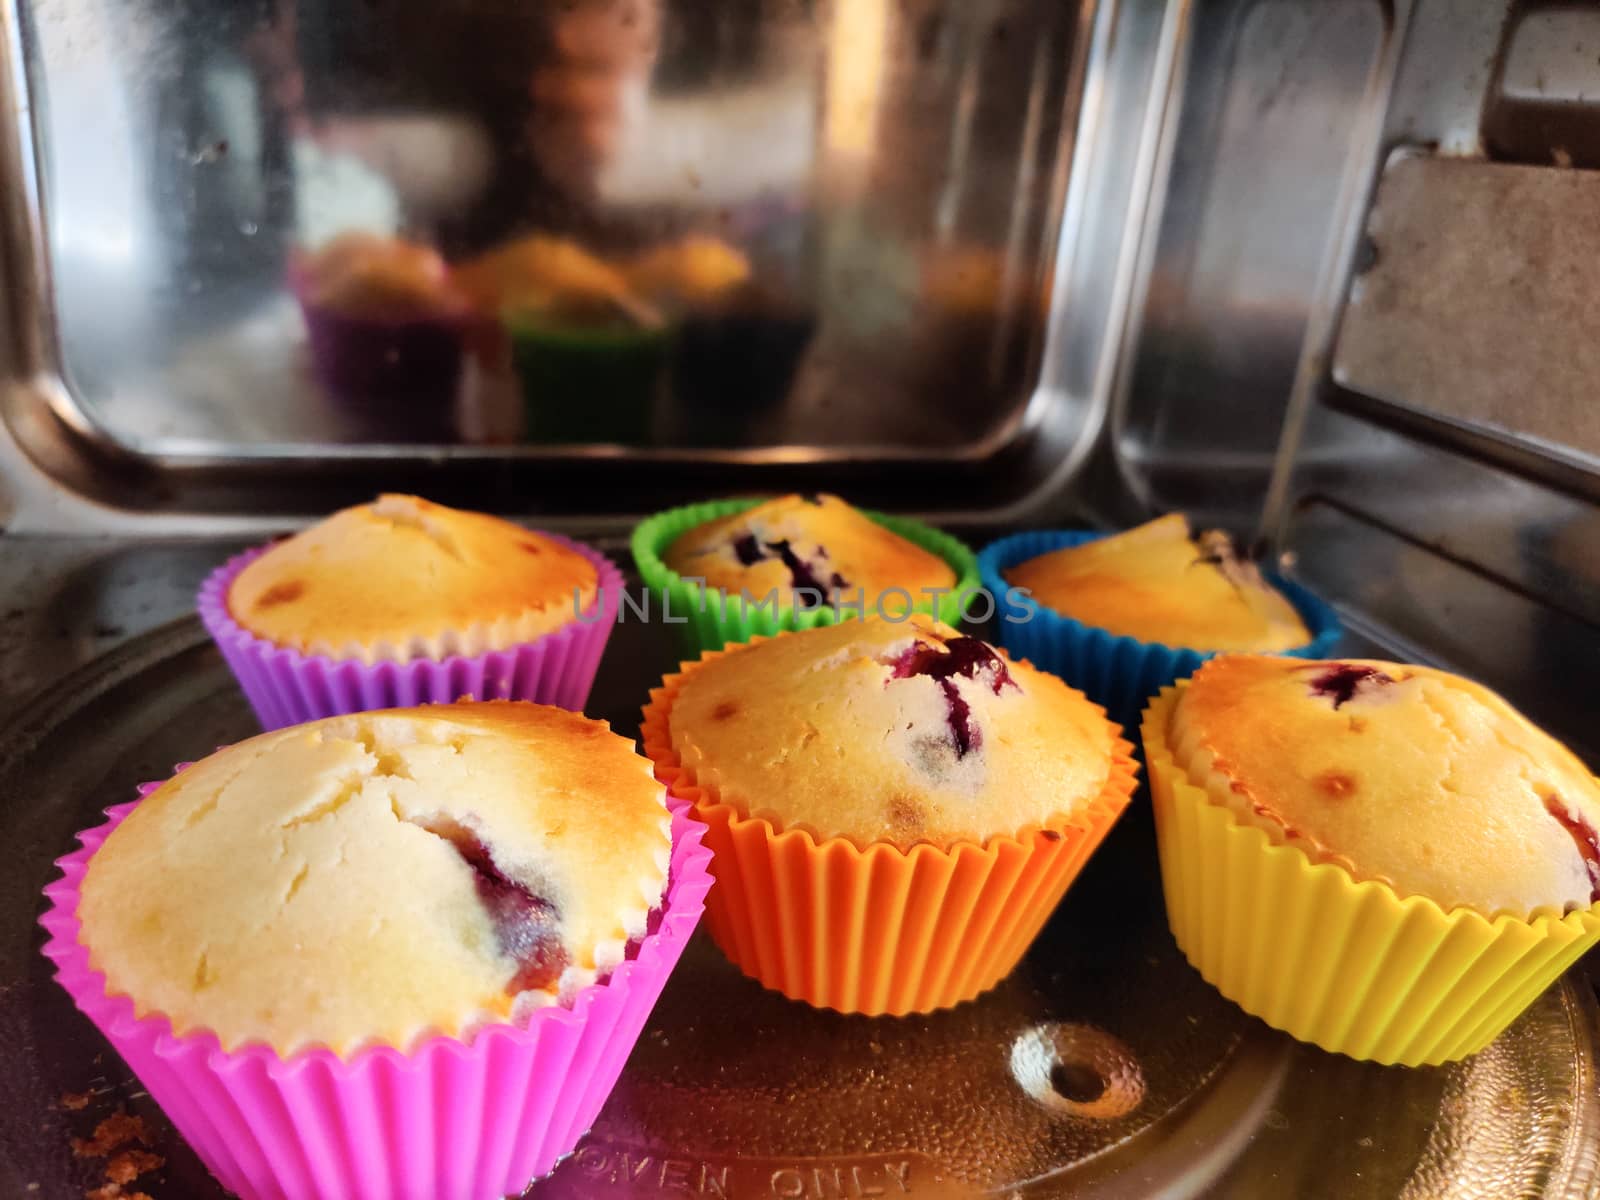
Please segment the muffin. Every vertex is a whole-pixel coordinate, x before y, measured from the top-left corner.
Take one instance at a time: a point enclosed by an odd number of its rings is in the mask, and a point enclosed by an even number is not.
[[[347,715],[261,735],[192,764],[88,836],[51,891],[49,954],[73,998],[106,1034],[226,1187],[245,1195],[406,1195],[427,1178],[431,1194],[486,1197],[517,1193],[564,1154],[593,1119],[696,921],[708,880],[698,826],[668,805],[646,762],[603,724],[553,707],[497,701]]]
[[[645,581],[674,618],[683,616],[690,649],[716,648],[730,641],[873,614],[901,618],[914,609],[957,622],[978,582],[970,551],[954,539],[915,521],[858,510],[834,495],[793,494],[764,501],[751,499],[696,504],[658,514],[635,529],[632,553]]]
[[[200,611],[266,729],[343,712],[471,697],[525,699],[582,708],[608,634],[621,582],[618,571],[594,550],[555,535],[532,532],[492,516],[447,508],[413,496],[385,494],[372,503],[345,509],[287,540],[237,556],[208,579],[201,592]]]
[[[1284,580],[1267,580],[1220,530],[1192,535],[1186,517],[1175,513],[1114,536],[1061,532],[1017,534],[990,545],[979,559],[984,581],[994,595],[1004,597],[999,638],[1008,649],[1060,674],[1132,728],[1146,699],[1168,683],[1187,676],[1214,653],[1242,651],[1310,656],[1329,652],[1340,634],[1336,616],[1307,592]]]
[[[642,442],[649,437],[653,408],[663,380],[668,346],[668,324],[659,308],[636,293],[625,272],[568,239],[534,233],[457,268],[456,279],[477,307],[499,321],[511,343],[511,359],[524,393],[526,437],[537,442]]]
[[[1061,614],[1116,635],[1209,651],[1281,652],[1307,644],[1312,636],[1294,606],[1262,578],[1254,564],[1240,554],[1227,533],[1211,530],[1194,537],[1183,514],[1174,513],[1126,532],[1043,554],[1004,571],[1008,584],[1028,590],[1036,601]]]
[[[956,573],[944,559],[873,521],[836,496],[821,494],[791,494],[712,520],[690,530],[671,542],[663,561],[681,575],[703,578],[712,588],[759,598],[775,590],[782,603],[794,604],[802,591],[814,599],[863,588],[870,599],[896,587],[918,597],[932,589],[950,590],[956,584]]]
[[[683,444],[723,446],[747,443],[754,423],[787,398],[802,355],[816,333],[816,316],[769,282],[754,277],[749,259],[741,250],[713,237],[693,235],[643,251],[625,267],[635,290],[673,315],[674,327],[669,367],[673,436]]]
[[[78,913],[91,964],[142,1013],[161,1012],[179,1035],[209,1029],[227,1050],[261,1041],[286,1058],[311,1044],[347,1057],[369,1042],[407,1051],[428,1033],[465,1038],[484,1025],[567,999],[621,962],[626,943],[641,936],[665,886],[671,837],[661,790],[628,741],[589,719],[548,706],[500,702],[347,715],[257,736],[192,765],[151,793],[108,839],[87,866]]]
[[[1457,1059],[1484,1047],[1600,936],[1600,785],[1577,758],[1487,688],[1441,670],[1378,661],[1304,661],[1262,655],[1216,657],[1149,707],[1144,727],[1169,917],[1178,943],[1202,974],[1241,1007],[1301,1039],[1358,1058],[1415,1065]]]
[[[642,735],[659,777],[707,823],[718,884],[710,903],[709,928],[720,947],[746,974],[794,999],[847,1012],[902,1014],[951,1006],[991,988],[1013,968],[1080,869],[1125,807],[1135,784],[1128,746],[1100,709],[1060,681],[920,613],[903,623],[877,619],[813,628],[706,656],[666,679],[646,709]]]
[[[454,286],[444,260],[429,247],[364,232],[348,232],[314,251],[297,253],[290,267],[290,283],[305,316],[314,372],[324,389],[356,423],[362,436],[391,440],[451,440],[454,435],[454,410],[470,316],[467,300]]]

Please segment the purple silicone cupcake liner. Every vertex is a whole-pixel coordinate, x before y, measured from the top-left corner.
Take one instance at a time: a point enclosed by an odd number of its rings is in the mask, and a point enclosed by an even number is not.
[[[599,596],[590,608],[555,631],[511,648],[477,654],[372,663],[305,654],[258,637],[238,625],[227,608],[227,593],[241,570],[270,547],[260,546],[236,556],[208,576],[197,595],[198,611],[265,730],[352,712],[450,702],[463,698],[528,700],[582,712],[617,612],[623,577],[607,557],[580,542],[549,533],[542,534],[582,555],[597,568]]]

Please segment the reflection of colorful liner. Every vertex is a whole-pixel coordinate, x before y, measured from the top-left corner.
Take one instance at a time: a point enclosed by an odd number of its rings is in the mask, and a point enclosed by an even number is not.
[[[655,603],[678,624],[687,653],[693,654],[793,629],[806,629],[877,612],[879,603],[890,618],[912,611],[930,612],[949,625],[959,624],[973,595],[981,587],[974,555],[961,541],[939,530],[912,519],[863,510],[865,516],[946,561],[958,578],[952,589],[938,596],[915,597],[901,589],[888,589],[879,597],[866,597],[862,605],[859,591],[844,590],[838,609],[824,602],[812,607],[780,604],[765,597],[734,596],[682,576],[667,566],[662,557],[679,536],[700,524],[754,507],[760,499],[746,498],[692,504],[664,511],[646,519],[635,528],[631,540],[633,559]]]
[[[737,646],[685,663],[652,692],[640,727],[645,750],[674,799],[690,802],[695,816],[706,823],[715,884],[707,903],[707,927],[719,947],[745,974],[793,999],[843,1012],[875,1015],[933,1011],[969,1000],[992,988],[1014,968],[1093,853],[1125,810],[1137,783],[1131,745],[1112,727],[1112,766],[1102,792],[1048,823],[944,848],[922,842],[906,851],[885,842],[859,847],[843,836],[817,840],[811,833],[748,815],[684,764],[672,746],[669,717],[684,680],[707,661],[743,649]]]
[[[680,327],[672,359],[672,385],[678,407],[683,411],[687,435],[706,444],[738,443],[746,420],[782,404],[788,395],[801,359],[816,332],[814,315],[731,311],[689,316]]]
[[[539,442],[589,442],[639,444],[649,441],[654,405],[664,383],[670,336],[666,329],[647,329],[634,326],[587,327],[559,324],[530,313],[509,313],[505,321],[512,340],[512,360],[522,388],[526,408],[528,440]]]
[[[290,287],[300,302],[307,327],[313,371],[320,385],[342,410],[363,423],[377,437],[410,440],[452,440],[455,433],[454,406],[463,367],[463,346],[470,319],[466,311],[392,319],[347,315],[309,301],[304,273],[290,270]]]
[[[1002,538],[985,547],[977,559],[984,585],[995,597],[1000,617],[996,622],[997,639],[1009,652],[1059,676],[1103,706],[1125,729],[1137,730],[1140,713],[1148,698],[1170,683],[1193,674],[1214,652],[1193,650],[1117,635],[1069,618],[1025,596],[1009,597],[1004,571],[1017,564],[1064,547],[1080,545],[1108,535],[1095,531],[1029,531]],[[1313,635],[1310,643],[1284,653],[1295,657],[1318,658],[1329,655],[1343,633],[1334,610],[1300,585],[1271,575],[1268,580],[1290,600]]]
[[[1357,881],[1343,865],[1314,862],[1302,848],[1274,841],[1262,828],[1241,824],[1227,802],[1233,782],[1208,764],[1181,760],[1167,735],[1170,710],[1188,681],[1163,689],[1145,713],[1143,731],[1169,924],[1179,946],[1205,979],[1244,1010],[1303,1041],[1359,1059],[1412,1066],[1437,1064],[1466,1057],[1488,1045],[1600,937],[1600,905],[1564,915],[1488,918],[1466,907],[1446,911],[1424,896],[1401,897],[1379,880]]]
[[[668,796],[672,817],[672,851],[667,889],[645,935],[607,979],[580,989],[570,1005],[537,1009],[525,1025],[492,1024],[465,1040],[440,1036],[426,1039],[406,1054],[388,1046],[363,1049],[346,1059],[316,1047],[284,1059],[260,1043],[225,1052],[210,1032],[177,1034],[159,1012],[139,1015],[128,996],[109,994],[80,939],[76,912],[89,859],[136,803],[112,807],[105,824],[80,834],[81,848],[57,862],[64,875],[46,888],[44,955],[56,964],[56,979],[112,1045],[222,1185],[247,1200],[284,1200],[289,1197],[361,1197],[369,1200],[520,1195],[531,1180],[547,1174],[593,1124],[700,917],[711,881],[703,825],[689,815],[688,805]]]

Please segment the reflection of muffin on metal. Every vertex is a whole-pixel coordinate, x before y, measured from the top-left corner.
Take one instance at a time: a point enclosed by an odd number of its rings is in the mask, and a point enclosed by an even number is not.
[[[655,401],[661,390],[668,343],[667,322],[658,308],[635,292],[626,274],[569,239],[534,233],[458,268],[460,284],[484,312],[497,315],[509,339],[511,359],[523,393],[527,436],[534,441],[638,443],[648,438]]]
[[[691,235],[676,241],[660,244],[634,257],[625,267],[628,278],[639,293],[670,305],[692,308],[714,303],[751,279],[751,267],[748,257],[739,249],[717,238],[701,235]]]
[[[302,297],[307,303],[351,317],[397,320],[460,311],[462,300],[451,285],[450,272],[442,257],[430,247],[363,231],[350,231],[335,237],[314,252],[298,252],[293,265],[303,282]]]
[[[627,275],[571,240],[537,232],[508,243],[454,268],[456,285],[480,311],[492,317],[509,306],[547,305],[559,298],[568,303],[610,304],[625,308],[635,305]]]
[[[746,438],[749,421],[782,402],[789,392],[797,367],[816,330],[816,316],[755,276],[745,252],[713,236],[691,235],[644,251],[626,267],[636,289],[678,316],[672,367],[672,384],[680,415],[681,435],[694,442],[739,444]]]
[[[462,366],[463,340],[471,315],[467,301],[455,288],[443,259],[429,247],[370,233],[355,231],[339,235],[315,251],[295,253],[289,268],[289,285],[299,301],[306,321],[314,374],[328,395],[358,421],[367,436],[403,440],[450,440],[454,433],[454,400]]]
[[[650,437],[655,402],[661,391],[669,344],[668,331],[660,324],[643,324],[621,316],[608,317],[592,308],[570,308],[558,304],[543,308],[529,307],[509,310],[506,316],[515,367],[523,389],[529,441],[639,444]]]

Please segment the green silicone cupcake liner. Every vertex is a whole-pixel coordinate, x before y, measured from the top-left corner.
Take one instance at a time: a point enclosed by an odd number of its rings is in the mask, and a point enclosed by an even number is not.
[[[679,536],[698,525],[754,507],[761,499],[744,498],[696,503],[664,511],[638,524],[631,538],[632,556],[655,605],[648,619],[665,621],[678,627],[686,651],[690,656],[756,637],[832,624],[855,616],[860,610],[850,603],[803,608],[745,599],[682,577],[663,563],[662,555]],[[982,589],[975,554],[959,540],[921,522],[863,509],[865,516],[944,560],[958,576],[953,591],[934,598],[913,599],[909,610],[932,613],[947,624],[959,623],[972,596]],[[901,610],[898,595],[886,610],[897,615]],[[867,598],[868,612],[876,611],[873,598]]]

